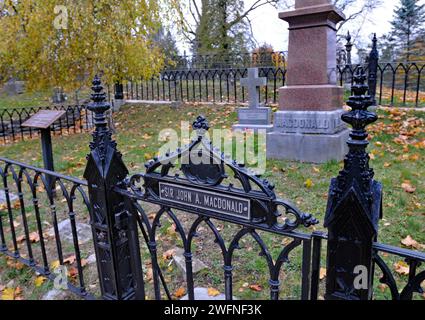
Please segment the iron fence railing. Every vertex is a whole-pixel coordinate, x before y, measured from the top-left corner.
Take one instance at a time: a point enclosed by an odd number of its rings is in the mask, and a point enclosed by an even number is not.
[[[172,57],[171,61],[167,61],[166,69],[173,70],[209,69],[237,68],[254,67],[281,66],[285,64],[287,52],[282,51],[256,51],[248,53],[218,54],[186,55],[180,55]]]
[[[85,105],[76,105],[74,106],[46,106],[25,108],[12,108],[0,109],[0,140],[4,143],[13,142],[17,140],[24,140],[27,138],[32,138],[39,134],[39,130],[34,128],[24,127],[22,125],[25,121],[40,110],[62,110],[66,111],[66,114],[54,123],[51,128],[54,135],[61,135],[65,133],[77,133],[84,132],[91,128],[93,121],[92,116]]]
[[[132,80],[123,82],[124,92],[124,98],[128,100],[174,101],[197,102],[220,102],[235,103],[246,102],[247,96],[244,89],[240,84],[240,79],[246,77],[247,73],[247,68],[230,68],[226,69],[205,69],[183,70],[168,70],[163,72],[157,77],[147,80],[140,79],[131,81]],[[259,67],[259,77],[267,77],[267,85],[262,88],[261,99],[267,103],[276,103],[278,96],[278,89],[285,85],[286,71],[285,67]]]
[[[425,107],[425,63],[379,63],[378,65],[376,78],[377,82],[376,93],[376,98],[379,105],[385,105],[397,107]],[[368,68],[364,65],[359,64],[355,65],[350,65],[338,66],[337,71],[338,77],[338,81],[341,86],[352,86],[353,76],[359,67]]]
[[[239,80],[247,75],[247,68],[230,68],[220,69],[211,69],[165,70],[158,76],[148,80],[140,79],[127,80],[123,82],[124,99],[131,100],[166,101],[238,103],[246,103],[248,98]],[[376,83],[376,100],[379,105],[398,107],[425,107],[425,63],[383,63],[378,65]],[[279,95],[279,88],[285,85],[287,72],[285,67],[272,67],[259,67],[259,76],[267,78],[267,84],[261,89],[260,102],[267,104],[277,104]],[[367,64],[358,64],[354,65],[339,65],[336,70],[337,84],[346,87],[348,92],[352,84],[353,75],[360,66],[367,69]],[[115,94],[115,89],[109,88]]]
[[[224,276],[225,298],[230,301],[233,297],[233,277],[236,273],[234,252],[243,248],[244,239],[249,236],[256,243],[267,266],[264,270],[272,299],[279,299],[281,286],[280,275],[281,269],[295,258],[299,263],[291,266],[300,281],[292,284],[298,298],[316,300],[322,294],[326,300],[369,300],[375,297],[378,280],[390,289],[382,298],[397,300],[412,300],[423,294],[425,253],[376,242],[382,210],[382,185],[374,179],[374,172],[369,166],[368,144],[366,126],[378,120],[377,114],[366,110],[372,104],[365,85],[365,74],[360,67],[354,78],[353,94],[346,103],[353,109],[343,115],[343,121],[352,125],[354,132],[348,141],[349,151],[342,171],[331,182],[324,225],[328,232],[312,231],[300,228],[319,223],[315,218],[276,196],[273,183],[256,175],[241,164],[222,153],[204,138],[209,126],[207,120],[200,115],[192,125],[198,136],[185,146],[160,158],[156,157],[145,164],[146,171],[130,176],[107,122],[107,111],[110,107],[102,93],[103,87],[98,76],[93,81],[93,102],[88,106],[95,115],[95,128],[83,180],[64,175],[0,157],[0,191],[4,200],[0,203],[0,251],[10,259],[25,264],[47,278],[56,280],[56,268],[66,266],[66,287],[79,296],[89,299],[99,297],[110,300],[145,299],[148,293],[156,299],[171,298],[170,278],[165,275],[169,270],[158,262],[158,250],[166,235],[158,236],[162,220],[168,218],[183,246],[188,300],[195,299],[192,244],[202,231],[199,227],[203,225],[217,245],[222,258],[220,273]],[[177,162],[202,145],[212,161],[201,165],[191,162],[177,166]],[[266,235],[282,236],[291,239],[281,243],[273,238],[271,243],[277,246],[274,254],[265,240]],[[321,262],[326,260],[326,288],[320,285]],[[93,236],[83,241],[81,223],[85,223]],[[225,241],[223,232],[233,225],[237,227],[229,241]],[[88,267],[84,257],[95,253],[96,267]],[[151,262],[151,276],[143,269],[141,256]],[[142,203],[158,206],[158,211],[150,207],[147,215]],[[404,271],[393,269],[394,263],[404,263]],[[69,224],[68,237],[63,234],[62,223]],[[366,276],[359,288],[356,283],[358,276]],[[217,222],[226,226],[219,228]]]
[[[62,277],[62,289],[67,288],[72,292],[86,299],[94,299],[97,290],[87,291],[86,279],[84,269],[87,268],[85,259],[88,252],[94,253],[91,241],[81,241],[81,234],[80,223],[89,221],[90,204],[87,194],[87,182],[79,179],[0,157],[0,190],[3,194],[0,210],[0,252],[8,257],[30,267],[39,274],[51,280]],[[65,273],[61,275],[58,271],[61,266],[66,266]],[[60,225],[65,223],[69,225],[61,230]],[[96,274],[95,266],[89,273]],[[64,236],[64,229],[68,229],[68,233]]]

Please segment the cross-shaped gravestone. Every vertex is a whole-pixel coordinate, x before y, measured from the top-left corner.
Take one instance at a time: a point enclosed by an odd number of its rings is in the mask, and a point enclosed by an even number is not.
[[[246,78],[242,78],[241,81],[241,86],[246,87],[248,91],[249,101],[249,108],[254,109],[259,107],[259,103],[260,87],[266,85],[266,80],[268,80],[264,77],[258,77],[258,68],[248,68],[248,77]]]

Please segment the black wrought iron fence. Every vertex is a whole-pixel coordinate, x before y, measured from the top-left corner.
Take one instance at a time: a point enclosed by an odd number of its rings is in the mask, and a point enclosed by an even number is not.
[[[377,69],[376,82],[376,100],[379,105],[399,107],[425,107],[425,63],[379,63]],[[351,65],[338,66],[337,72],[339,85],[349,88],[352,84],[353,76],[360,67],[368,69],[367,65],[358,64],[349,66]]]
[[[179,70],[169,70],[162,72],[160,76],[147,80],[140,79],[124,81],[124,99],[131,100],[164,101],[246,103],[248,98],[239,80],[247,75],[247,68],[229,68],[227,69],[201,69]],[[425,107],[425,63],[379,63],[377,70],[376,98],[379,105],[399,107]],[[267,83],[261,90],[260,102],[267,104],[277,104],[279,95],[279,88],[285,85],[286,71],[285,67],[259,67],[259,77],[267,77]],[[339,85],[346,87],[348,92],[352,82],[353,76],[358,68],[362,67],[367,70],[368,66],[364,64],[338,66],[336,72]]]
[[[93,121],[92,116],[85,105],[77,105],[73,106],[48,106],[24,108],[12,108],[0,109],[0,138],[2,142],[7,143],[19,140],[24,140],[27,138],[31,138],[39,134],[39,130],[32,128],[21,126],[25,121],[40,110],[62,110],[66,111],[66,114],[54,123],[51,127],[53,134],[56,135],[84,132],[91,128]]]
[[[152,279],[152,294],[154,299],[173,298],[169,288],[170,281],[158,259],[159,249],[164,238],[156,236],[164,218],[171,219],[184,250],[185,279],[189,299],[194,299],[193,245],[202,225],[211,232],[221,256],[222,276],[224,280],[225,299],[233,299],[233,280],[237,273],[234,255],[246,238],[250,237],[258,247],[267,267],[270,299],[279,300],[282,283],[280,279],[281,269],[294,258],[300,262],[292,267],[300,277],[298,298],[316,300],[321,293],[325,299],[352,300],[372,300],[378,280],[390,288],[390,300],[409,300],[416,298],[415,293],[423,294],[425,253],[378,243],[378,221],[383,215],[382,185],[374,179],[374,172],[369,166],[368,144],[366,126],[378,120],[376,114],[367,110],[372,104],[363,70],[359,68],[354,77],[353,94],[347,103],[353,109],[342,116],[343,120],[352,125],[353,131],[347,143],[349,147],[343,170],[331,182],[324,225],[328,232],[311,232],[300,229],[317,223],[316,219],[288,202],[277,197],[272,183],[250,172],[247,168],[221,153],[206,138],[207,122],[204,117],[198,117],[192,126],[198,135],[188,145],[146,163],[146,171],[130,176],[108,126],[106,111],[110,108],[98,76],[93,82],[93,103],[88,106],[95,114],[95,129],[84,176],[87,181],[65,176],[0,157],[0,174],[5,202],[0,208],[0,252],[35,269],[39,273],[51,279],[55,278],[51,271],[59,266],[73,264],[74,272],[67,274],[67,288],[85,298],[92,298],[98,295],[109,300],[145,299]],[[175,164],[193,150],[199,155],[201,144],[206,156],[214,160],[207,164],[185,163]],[[77,221],[90,222],[92,234],[91,248],[82,243]],[[392,267],[394,261],[406,260],[405,278],[398,277]],[[69,223],[71,242],[65,247],[60,227],[64,221]],[[83,257],[95,252],[97,267],[88,271]],[[321,261],[326,261],[325,289],[319,285]],[[98,285],[91,283],[89,291],[85,281],[92,273],[98,278]],[[224,232],[230,225],[236,228],[226,245]],[[147,213],[142,204],[155,204],[159,210]],[[274,255],[266,240],[267,235],[273,235]],[[275,237],[289,238],[288,242],[277,242]],[[143,265],[151,265],[151,276]],[[73,259],[68,259],[65,250],[74,255]],[[356,278],[361,275],[363,279],[360,286]]]
[[[85,260],[88,254],[94,252],[91,239],[81,241],[81,222],[88,223],[89,217],[90,204],[87,194],[87,182],[79,179],[0,157],[1,200],[0,213],[0,251],[11,259],[26,265],[42,276],[51,280],[62,279],[61,285],[62,289],[68,289],[72,292],[86,299],[92,299],[99,294],[97,286],[92,286],[91,291],[87,289],[85,278],[87,268]],[[89,272],[97,283],[97,272],[95,266]],[[61,266],[67,267],[61,271]]]
[[[214,102],[241,103],[246,102],[247,98],[245,90],[240,84],[240,79],[246,77],[247,73],[247,68],[229,68],[227,69],[205,69],[183,70],[169,70],[162,72],[160,76],[149,80],[136,80],[124,82],[124,98],[128,100],[173,101],[198,102]],[[283,67],[276,68],[272,67],[261,67],[259,70],[259,76],[267,78],[267,85],[262,90],[260,100],[269,103],[276,103],[278,96],[278,89],[285,85],[286,71]]]
[[[190,55],[180,55],[173,57],[166,67],[166,69],[173,70],[209,69],[216,69],[239,68],[253,67],[284,66],[286,62],[286,52],[282,51],[255,51],[253,52],[226,54],[212,54]]]

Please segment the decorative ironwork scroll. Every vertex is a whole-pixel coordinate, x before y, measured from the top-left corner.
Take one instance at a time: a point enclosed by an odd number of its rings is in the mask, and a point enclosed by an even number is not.
[[[212,144],[204,135],[209,128],[207,120],[203,116],[199,116],[193,124],[193,128],[197,133],[197,138],[192,140],[189,144],[175,152],[170,152],[161,158],[157,157],[146,163],[146,174],[137,174],[130,178],[129,184],[134,193],[142,200],[198,214],[204,214],[208,216],[225,219],[229,221],[261,225],[265,228],[283,231],[291,231],[302,225],[307,227],[319,223],[311,214],[304,213],[288,202],[277,198],[274,191],[274,185],[256,175],[244,165],[231,160],[216,148]],[[241,188],[236,187],[231,183],[224,185],[223,181],[228,178],[225,171],[226,167],[230,169]],[[184,176],[170,174],[170,169],[176,166],[178,159],[182,162],[180,169]],[[281,207],[289,218],[282,223],[278,223],[278,218],[281,214]],[[141,177],[144,181],[144,193],[138,186]]]

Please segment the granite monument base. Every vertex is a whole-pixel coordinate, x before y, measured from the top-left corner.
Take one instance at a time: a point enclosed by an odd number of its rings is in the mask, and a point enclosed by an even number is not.
[[[270,159],[288,160],[313,163],[325,163],[332,160],[341,161],[349,151],[346,143],[349,137],[350,130],[346,129],[334,134],[310,134],[292,133],[272,132],[267,135],[267,158]]]
[[[347,128],[346,124],[341,120],[341,116],[345,113],[343,109],[340,109],[332,111],[279,111],[274,114],[274,131],[284,133],[320,134],[335,134]]]

